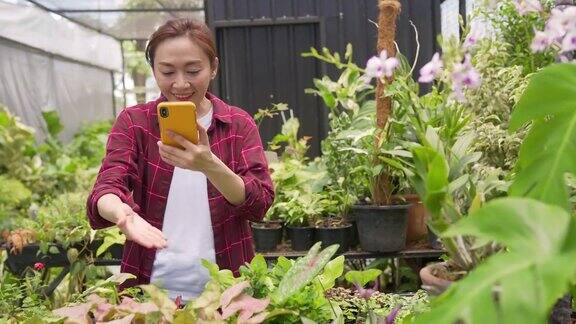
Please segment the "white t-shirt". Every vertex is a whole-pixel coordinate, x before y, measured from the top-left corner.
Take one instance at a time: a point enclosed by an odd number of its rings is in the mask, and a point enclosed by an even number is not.
[[[195,298],[204,290],[204,286],[210,279],[208,271],[201,264],[201,259],[205,259],[215,262],[215,253],[207,189],[207,179],[203,173],[175,167],[169,191],[165,213],[162,231],[168,242],[168,247],[157,251],[152,271],[151,282],[168,291],[169,297],[173,299],[180,295],[184,301]],[[199,124],[208,129],[212,121],[213,110],[211,109],[206,115],[197,120]]]

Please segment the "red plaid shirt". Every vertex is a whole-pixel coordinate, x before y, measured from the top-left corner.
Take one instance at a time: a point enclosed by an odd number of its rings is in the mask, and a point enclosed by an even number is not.
[[[246,200],[241,206],[231,205],[208,180],[208,193],[217,263],[221,269],[231,269],[237,276],[239,266],[251,260],[254,255],[251,231],[248,220],[257,221],[262,219],[275,197],[258,129],[250,115],[239,108],[231,106],[211,94],[206,94],[213,106],[213,121],[208,131],[212,152],[232,170],[242,178],[245,184]],[[159,129],[156,110],[157,104],[166,100],[162,95],[158,100],[124,109],[118,117],[109,135],[106,154],[94,187],[88,199],[87,205],[88,217],[91,225],[95,230],[115,225],[100,216],[97,209],[97,200],[105,194],[113,193],[130,206],[141,216],[155,227],[162,229],[164,214],[174,167],[161,160],[158,149]],[[155,249],[147,249],[131,241],[125,241],[120,271],[134,274],[138,278],[124,286],[149,283],[155,255]]]

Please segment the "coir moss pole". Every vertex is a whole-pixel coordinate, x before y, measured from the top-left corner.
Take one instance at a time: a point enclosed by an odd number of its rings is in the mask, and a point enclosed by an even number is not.
[[[396,22],[402,6],[398,0],[380,0],[379,5],[378,36],[377,49],[379,54],[382,50],[386,50],[388,57],[396,56],[395,38],[397,26]],[[374,145],[380,146],[381,141],[386,140],[385,136],[386,132],[385,130],[392,108],[392,101],[390,97],[384,97],[383,95],[386,84],[379,80],[377,85],[376,94],[376,103],[377,113],[376,115],[378,131],[376,136]],[[385,205],[390,203],[391,191],[390,176],[384,172],[378,177],[374,183],[373,194],[374,204],[379,205]],[[374,156],[374,163],[378,165],[378,156]]]

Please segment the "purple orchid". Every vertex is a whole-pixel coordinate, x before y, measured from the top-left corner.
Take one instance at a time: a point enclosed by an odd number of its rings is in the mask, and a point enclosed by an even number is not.
[[[371,298],[375,293],[379,291],[379,281],[377,280],[376,279],[374,285],[370,288],[365,288],[359,284],[355,283],[353,284],[359,296],[360,297],[367,300]]]
[[[440,57],[440,53],[435,53],[431,61],[424,65],[420,70],[420,76],[418,81],[422,83],[430,83],[435,79],[442,73],[443,67],[443,63]]]
[[[562,9],[556,8],[552,9],[550,17],[546,23],[544,31],[535,31],[535,36],[531,45],[532,52],[541,52],[546,50],[554,45],[559,49],[559,54],[570,52],[576,50],[576,7],[567,7],[569,8]]]
[[[465,97],[463,92],[464,88],[470,89],[474,89],[478,88],[481,84],[481,77],[477,70],[472,66],[471,62],[471,58],[470,54],[466,54],[465,58],[463,63],[459,63],[454,66],[454,69],[451,75],[453,83],[453,96],[457,101],[461,102],[465,102]]]
[[[380,59],[382,62],[384,76],[388,77],[392,77],[394,71],[399,65],[399,60],[395,57],[388,57],[387,54],[386,50],[383,50],[380,54]]]
[[[398,59],[394,57],[388,57],[385,50],[380,53],[380,56],[375,56],[369,59],[366,65],[366,75],[368,83],[372,78],[392,77],[394,70],[398,67],[399,63]]]
[[[549,34],[542,31],[535,31],[535,36],[531,44],[531,50],[536,53],[538,52],[542,52],[549,48],[553,41],[553,40],[549,35]]]
[[[471,24],[470,31],[466,37],[463,44],[463,49],[469,49],[477,44],[479,40],[485,38],[487,34],[486,24],[487,23],[479,19],[474,19]]]
[[[514,0],[514,4],[519,14],[523,16],[528,14],[531,12],[541,12],[543,9],[541,4],[539,0]]]
[[[562,47],[561,51],[562,53],[569,52],[576,50],[576,31],[570,31],[564,38],[562,42]]]

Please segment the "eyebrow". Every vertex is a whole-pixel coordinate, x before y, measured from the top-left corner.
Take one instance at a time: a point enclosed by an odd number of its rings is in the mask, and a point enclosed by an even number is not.
[[[185,66],[192,65],[196,65],[202,62],[201,60],[192,60],[185,63]],[[166,62],[158,62],[159,65],[167,66],[171,67],[175,66],[173,64]]]

